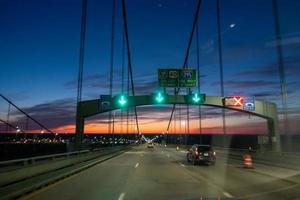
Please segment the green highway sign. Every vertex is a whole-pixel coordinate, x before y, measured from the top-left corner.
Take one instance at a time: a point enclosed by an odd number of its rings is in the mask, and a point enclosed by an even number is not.
[[[159,87],[177,87],[189,88],[196,87],[197,85],[197,73],[196,69],[187,68],[181,69],[173,69],[169,68],[171,69],[158,69],[158,77]]]
[[[188,69],[180,69],[179,72],[180,73],[179,80],[179,87],[188,87],[186,88],[196,87],[197,85],[197,73],[196,69],[190,69],[186,68]]]
[[[178,69],[159,69],[158,72],[158,76],[159,86],[162,87],[178,87],[179,72]]]

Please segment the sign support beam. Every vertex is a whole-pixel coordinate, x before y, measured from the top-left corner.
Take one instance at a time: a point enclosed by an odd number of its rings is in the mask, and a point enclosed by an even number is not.
[[[255,110],[244,110],[238,107],[232,107],[224,106],[223,102],[225,97],[213,96],[206,96],[205,102],[202,105],[210,106],[228,109],[237,111],[257,116],[263,118],[267,120],[269,141],[270,150],[277,152],[281,152],[280,138],[279,129],[279,123],[276,104],[270,102],[264,101],[255,101]],[[106,107],[100,106],[103,100],[98,99],[83,101],[79,102],[77,106],[76,131],[76,147],[80,146],[82,139],[84,131],[84,119],[91,116],[102,113],[107,112],[118,109],[122,109],[119,104],[114,103],[118,97],[113,97],[111,100],[111,105]],[[128,102],[126,107],[131,107],[147,105],[154,105],[152,95],[143,95],[141,96],[128,96],[127,99]],[[190,104],[187,95],[168,95],[163,104]]]

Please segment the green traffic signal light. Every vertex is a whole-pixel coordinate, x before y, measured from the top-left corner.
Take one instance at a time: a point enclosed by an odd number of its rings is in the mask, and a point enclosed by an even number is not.
[[[195,93],[192,98],[193,102],[198,103],[200,102],[201,98],[202,97],[199,97],[198,93]]]
[[[166,102],[167,96],[167,94],[163,91],[158,91],[152,94],[152,102],[158,104],[160,104]]]
[[[118,95],[117,101],[118,105],[122,107],[126,106],[128,102],[128,100],[126,96],[124,95],[120,95],[119,97]]]
[[[165,96],[162,92],[158,92],[155,96],[155,100],[157,103],[161,103],[165,100]]]
[[[192,95],[191,93],[189,100],[190,98],[190,103],[197,104],[203,104],[205,102],[206,96],[205,94],[193,93]]]

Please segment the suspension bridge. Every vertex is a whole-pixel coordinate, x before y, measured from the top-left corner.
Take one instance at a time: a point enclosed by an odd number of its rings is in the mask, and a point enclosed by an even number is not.
[[[92,199],[205,199],[209,198],[218,199],[275,199],[279,197],[291,199],[300,197],[299,154],[282,151],[279,112],[283,113],[284,122],[288,123],[286,90],[282,57],[282,50],[278,44],[277,50],[280,72],[282,112],[275,102],[258,100],[253,96],[225,95],[222,37],[220,7],[220,0],[216,0],[216,16],[219,71],[218,78],[219,95],[210,95],[210,91],[204,91],[201,87],[202,69],[200,68],[199,17],[203,0],[197,0],[195,6],[189,35],[182,65],[175,67],[162,67],[152,76],[157,76],[156,86],[149,89],[153,91],[142,95],[137,93],[137,84],[133,61],[131,35],[125,0],[112,0],[110,45],[108,93],[99,94],[99,98],[83,99],[86,43],[87,36],[88,0],[82,0],[78,69],[76,83],[77,94],[75,107],[74,134],[63,134],[53,130],[26,110],[15,104],[13,100],[0,93],[0,98],[8,107],[5,119],[0,119],[4,128],[3,133],[17,135],[13,140],[4,142],[3,152],[7,151],[8,146],[22,143],[16,137],[21,134],[25,139],[33,138],[30,143],[42,143],[44,153],[27,153],[9,160],[0,160],[0,199],[81,199],[85,198]],[[237,141],[232,140],[227,127],[229,112],[240,113],[250,117],[256,117],[262,120],[267,130],[265,134],[257,136],[255,142],[245,139]],[[143,120],[138,109],[149,106],[167,115],[167,119],[160,123],[164,124],[160,133],[144,135]],[[187,152],[193,151],[193,144],[211,145],[213,149],[208,152],[217,156],[217,161],[215,166],[193,166],[187,159]],[[202,137],[203,121],[203,111],[206,107],[219,109],[222,122],[221,132],[209,135],[209,140]],[[113,73],[117,68],[115,50],[117,33],[116,20],[117,15],[121,16],[121,29],[122,47],[120,72],[121,76],[118,85]],[[103,115],[106,123],[101,123],[101,128],[106,130],[104,135],[86,134],[87,121],[90,117]],[[196,67],[189,66],[191,49],[194,44],[196,53]],[[250,156],[254,163],[250,168],[244,165],[244,155]],[[273,13],[277,15],[277,1],[273,0]],[[18,120],[10,115],[15,109],[19,114]],[[147,148],[147,143],[154,143],[154,148]],[[46,138],[43,143],[38,139],[41,135]],[[116,119],[115,112],[120,114],[118,122]],[[192,120],[197,121],[197,128],[190,128],[196,124]],[[53,151],[57,147],[63,151]],[[277,18],[275,25],[280,26]],[[278,37],[280,32],[275,28]],[[116,127],[119,122],[119,130]]]

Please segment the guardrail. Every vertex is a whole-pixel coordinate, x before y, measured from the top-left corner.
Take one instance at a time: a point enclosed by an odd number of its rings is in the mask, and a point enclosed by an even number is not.
[[[14,165],[23,164],[23,165],[32,164],[36,162],[36,161],[47,160],[55,160],[56,158],[67,157],[75,155],[77,155],[87,153],[92,151],[90,150],[80,150],[82,151],[77,151],[65,153],[53,154],[42,156],[38,156],[27,158],[17,159],[4,161],[0,161],[0,168],[3,167]]]
[[[0,187],[16,182],[35,176],[41,174],[66,167],[72,165],[94,159],[101,156],[120,151],[125,148],[118,146],[116,147],[112,147],[90,150],[77,151],[73,152],[43,156],[13,160],[5,161],[0,162]]]
[[[52,161],[46,162],[42,162],[26,166],[18,169],[3,173],[0,173],[0,199],[7,200],[11,199],[15,199],[23,195],[33,191],[67,177],[82,171],[91,167],[97,164],[105,161],[121,154],[122,153],[132,148],[129,146],[118,146],[116,147],[112,147],[97,149],[93,151],[86,150],[84,151],[73,152],[62,154],[55,154],[47,156],[41,156],[37,157],[38,159],[42,158],[48,159],[61,157],[66,159],[57,159]],[[23,162],[19,160],[29,160],[27,159],[18,159],[17,162]],[[10,162],[14,163],[15,160]]]

